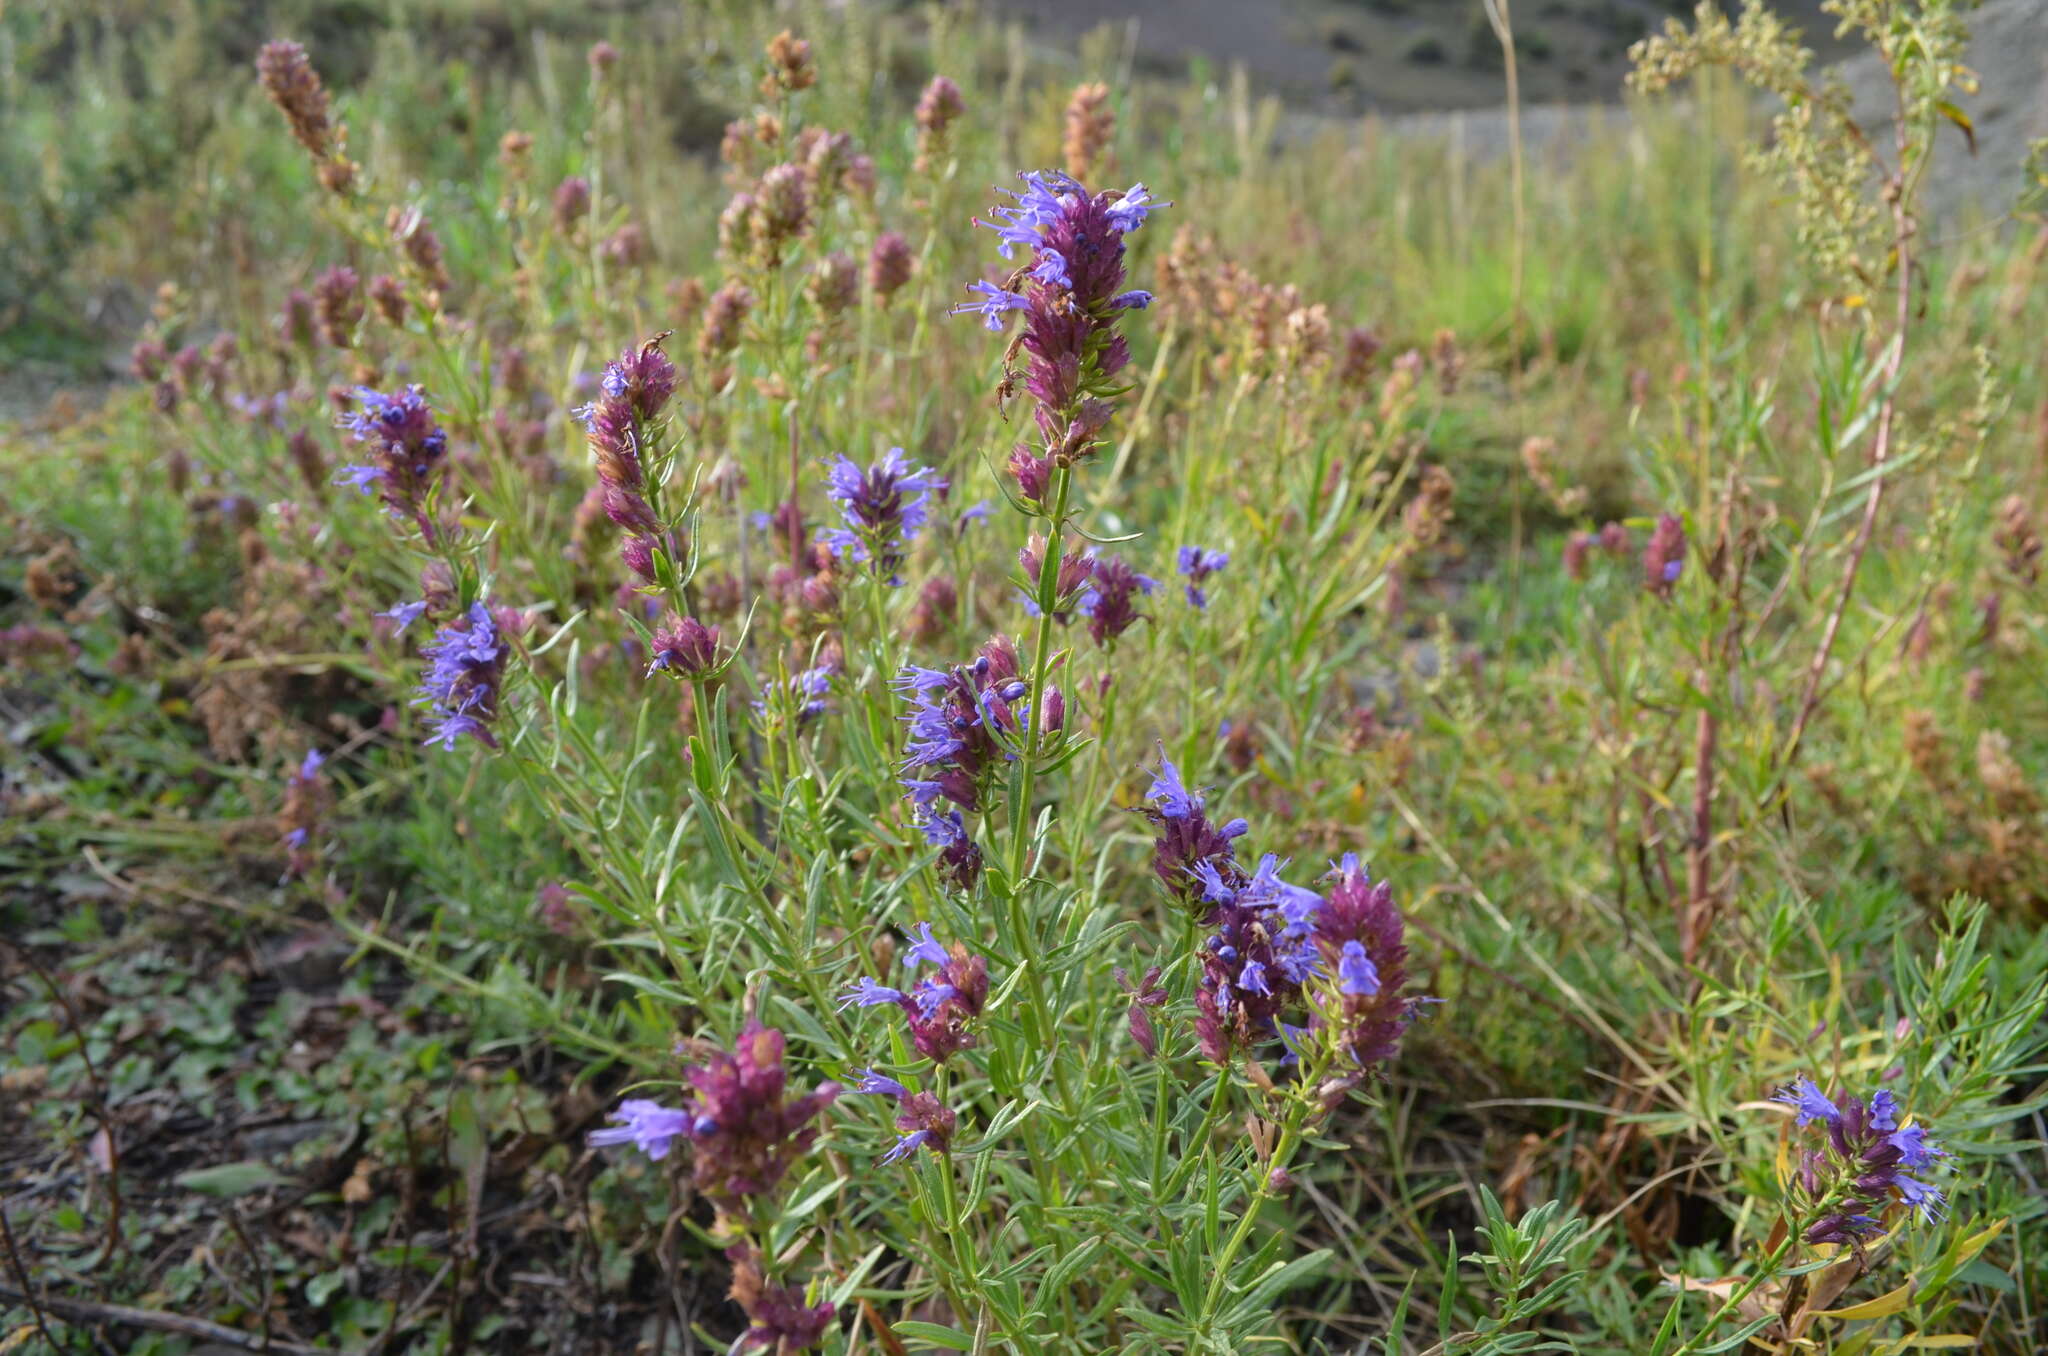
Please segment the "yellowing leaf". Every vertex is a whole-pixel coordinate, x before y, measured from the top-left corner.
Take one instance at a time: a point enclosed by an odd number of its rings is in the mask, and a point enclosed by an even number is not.
[[[2009,1220],[2000,1219],[1978,1233],[1967,1238],[1960,1245],[1953,1264],[1958,1267],[1969,1264],[2003,1229]]]
[[[1911,1300],[1913,1285],[1909,1282],[1871,1300],[1842,1308],[1816,1311],[1819,1316],[1848,1320],[1871,1319],[1887,1316],[1902,1311]]]
[[[1976,1336],[1964,1334],[1948,1334],[1944,1335],[1918,1335],[1907,1340],[1908,1347],[1923,1349],[1952,1349],[1972,1347],[1978,1345]]]

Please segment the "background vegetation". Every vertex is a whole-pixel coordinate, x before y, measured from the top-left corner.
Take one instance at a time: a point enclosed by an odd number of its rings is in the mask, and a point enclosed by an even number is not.
[[[831,1002],[923,919],[989,955],[998,991],[980,1052],[953,1076],[957,1152],[887,1166],[888,1114],[843,1098],[761,1238],[775,1271],[837,1307],[826,1350],[896,1350],[1707,1351],[1732,1338],[1838,1352],[2041,1349],[2048,698],[2040,533],[2048,497],[2047,224],[2019,184],[1988,212],[1919,201],[1925,159],[1962,150],[1972,100],[1948,3],[1845,6],[1900,78],[1900,129],[1852,127],[1765,15],[1641,53],[1654,94],[1567,160],[1488,163],[1347,127],[1276,150],[1280,110],[1237,76],[1140,73],[1115,32],[1053,54],[971,10],[436,4],[16,5],[0,16],[0,319],[35,406],[0,434],[10,546],[0,564],[6,1254],[0,1347],[149,1351],[270,1342],[351,1350],[694,1349],[746,1333],[717,1226],[685,1166],[584,1146],[621,1094],[669,1096],[694,1039],[729,1046],[749,1013],[788,1032],[794,1084],[917,1067],[882,1019]],[[1305,881],[1356,851],[1408,917],[1410,991],[1439,998],[1366,1094],[1305,1122],[1298,1085],[1196,1055],[1194,928],[1153,879],[1142,799],[1162,755]],[[1003,465],[1028,416],[996,400],[1003,340],[944,312],[998,264],[972,218],[1019,168],[1066,164],[1098,188],[1143,181],[1175,204],[1132,238],[1131,392],[1074,484],[1075,529],[1164,583],[1113,645],[1030,618]],[[1060,662],[1076,749],[988,833],[990,879],[950,890],[898,797],[899,666],[957,664],[997,630]],[[691,602],[742,645],[718,698],[646,672],[644,611],[601,518],[579,423],[605,360],[661,331],[684,373],[661,460],[687,536]],[[1798,1075],[1861,1092],[1883,1083],[1953,1150],[1946,1221],[1898,1226],[1862,1254],[1783,1255],[1795,1130],[1770,1095]],[[896,586],[798,558],[755,521],[793,493],[812,526],[831,521],[824,463],[900,447],[953,482]],[[492,752],[421,749],[419,635],[378,616],[403,600],[482,590],[526,617]],[[334,474],[360,451],[333,422],[353,386],[423,385],[451,439],[445,576]],[[771,261],[720,219],[810,128],[848,134],[804,229]],[[270,36],[305,42],[357,169],[333,194],[253,78]],[[56,390],[112,326],[161,351],[93,408]],[[319,276],[336,265],[397,279],[405,314],[314,315]],[[764,44],[785,27],[810,41],[816,85],[764,92]],[[1131,1039],[1120,980],[1162,966],[1156,1059]],[[1200,611],[1182,599],[1174,554],[1195,543],[1231,554]],[[965,109],[938,138],[913,113],[934,73],[958,82]],[[790,673],[831,668],[830,710],[802,721],[783,699]],[[885,297],[867,263],[885,232],[908,242],[911,279]],[[729,279],[756,301],[726,344],[706,308]],[[1643,558],[1664,514],[1684,533],[1675,579]],[[1307,1130],[1283,1190],[1270,1182],[1276,1126]],[[816,280],[842,252],[858,282],[849,306]],[[328,755],[317,795],[292,779],[309,747]]]

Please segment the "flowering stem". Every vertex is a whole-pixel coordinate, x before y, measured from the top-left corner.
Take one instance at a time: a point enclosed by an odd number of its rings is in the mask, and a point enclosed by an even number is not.
[[[1270,1158],[1254,1166],[1263,1170],[1263,1175],[1221,1252],[1211,1261],[1212,1277],[1197,1323],[1198,1330],[1205,1329],[1222,1302],[1232,1263],[1246,1242],[1264,1205],[1275,1194],[1274,1175],[1285,1168],[1300,1140],[1303,1108],[1298,1102],[1290,1110],[1288,1121]]]
[[[1705,1325],[1690,1337],[1672,1356],[1687,1356],[1699,1349],[1699,1344],[1714,1332],[1729,1316],[1737,1311],[1739,1305],[1775,1273],[1778,1265],[1807,1226],[1803,1221],[1797,1228],[1788,1229],[1785,1235],[1743,1285],[1732,1293],[1719,1309],[1710,1315]]]
[[[1030,805],[1042,727],[1042,714],[1064,542],[1064,526],[1068,508],[1072,474],[1071,467],[1060,464],[1054,471],[1054,505],[1048,521],[1046,546],[1040,564],[1036,601],[1039,610],[1024,743],[1016,795],[1013,804],[1013,836],[1010,871],[1013,888],[1022,880],[1031,827]]]

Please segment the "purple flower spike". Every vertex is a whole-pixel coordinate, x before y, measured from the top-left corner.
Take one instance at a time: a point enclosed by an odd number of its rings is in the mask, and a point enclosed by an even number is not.
[[[840,504],[844,527],[822,531],[818,537],[840,557],[871,566],[874,573],[896,584],[895,575],[909,543],[915,540],[927,520],[930,495],[947,489],[948,480],[929,468],[911,466],[901,448],[893,448],[864,470],[844,456],[836,458],[829,471],[828,496]]]
[[[942,800],[970,813],[980,808],[991,773],[1009,760],[1008,742],[1023,728],[1017,703],[1020,666],[1015,649],[1008,640],[999,636],[986,644],[972,662],[945,670],[908,666],[890,684],[911,706],[902,718],[907,728],[902,780],[931,844],[947,849],[947,867],[965,887],[979,867],[979,857],[962,823],[948,822],[938,806]]]
[[[693,1178],[698,1190],[726,1209],[744,1208],[746,1198],[772,1192],[792,1164],[813,1145],[820,1131],[819,1114],[839,1095],[840,1087],[828,1081],[800,1096],[789,1097],[783,1033],[751,1021],[741,1033],[732,1052],[714,1049],[686,1075],[696,1094],[689,1115],[689,1134],[694,1149]]]
[[[1795,1198],[1813,1204],[1831,1202],[1831,1212],[1808,1229],[1804,1237],[1811,1243],[1839,1244],[1860,1250],[1865,1241],[1883,1231],[1886,1212],[1898,1205],[1927,1223],[1939,1219],[1945,1210],[1945,1192],[1907,1170],[1924,1173],[1946,1156],[1919,1125],[1897,1128],[1902,1109],[1899,1098],[1887,1089],[1878,1089],[1866,1099],[1826,1097],[1812,1081],[1802,1077],[1775,1098],[1797,1107],[1796,1129],[1810,1129],[1791,1180]]]
[[[366,494],[376,489],[393,516],[414,521],[430,537],[434,528],[427,515],[427,500],[445,459],[447,440],[420,388],[416,384],[389,395],[361,386],[353,392],[359,408],[340,417],[338,424],[371,448],[375,459],[371,464],[345,467],[335,483],[351,485]]]
[[[840,1008],[894,1005],[905,1013],[914,1047],[936,1063],[976,1044],[968,1025],[980,1016],[989,990],[986,958],[972,954],[961,944],[943,950],[927,928],[922,928],[923,937],[904,958],[908,965],[931,963],[934,967],[905,992],[863,977],[850,986]]]
[[[1210,576],[1223,570],[1229,564],[1229,557],[1226,553],[1208,550],[1199,546],[1182,546],[1179,551],[1177,562],[1178,572],[1187,579],[1186,596],[1190,605],[1198,609],[1205,609],[1207,601],[1205,582]]]
[[[1022,173],[1023,190],[1000,190],[1013,200],[976,221],[996,231],[1000,257],[1013,260],[1019,247],[1029,252],[1029,262],[1012,274],[1004,287],[983,281],[970,286],[982,299],[956,307],[955,314],[979,314],[990,329],[1001,329],[1009,311],[1022,310],[1025,323],[1011,355],[1021,351],[1027,358],[1022,372],[1007,372],[1001,389],[1007,396],[1020,378],[1035,404],[1046,457],[1067,466],[1091,452],[1109,414],[1109,401],[1124,388],[1117,375],[1129,362],[1129,346],[1117,327],[1124,314],[1150,305],[1150,293],[1126,287],[1125,235],[1141,227],[1150,212],[1163,206],[1140,184],[1125,192],[1092,192],[1068,175],[1048,171]],[[1025,498],[1039,499],[1035,455],[1022,448],[1011,464]]]
[[[773,1356],[786,1356],[820,1346],[835,1317],[835,1306],[828,1301],[807,1305],[802,1287],[770,1284],[758,1253],[744,1242],[726,1250],[734,1271],[729,1296],[749,1318],[749,1325],[728,1350],[728,1356],[757,1351]]]
[[[494,750],[499,746],[487,723],[495,719],[506,650],[489,609],[479,600],[463,615],[446,625],[421,651],[430,664],[415,702],[430,706],[430,718],[434,727],[426,743],[452,750],[461,736],[468,736]]]

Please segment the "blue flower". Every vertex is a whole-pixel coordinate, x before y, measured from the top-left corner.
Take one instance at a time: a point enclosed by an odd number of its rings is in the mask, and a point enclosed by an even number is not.
[[[1202,811],[1204,802],[1199,793],[1193,793],[1188,790],[1178,769],[1173,762],[1165,757],[1162,744],[1161,749],[1161,766],[1144,798],[1155,802],[1160,814],[1167,819],[1187,818]]]
[[[375,615],[389,619],[395,622],[395,634],[401,634],[426,611],[427,606],[424,601],[399,603],[389,610]]]
[[[1108,215],[1112,225],[1121,232],[1128,234],[1141,228],[1151,212],[1173,204],[1153,199],[1145,185],[1137,182],[1119,200],[1109,208]]]
[[[913,992],[913,997],[921,1014],[929,1019],[947,1002],[961,993],[956,986],[935,977],[928,977],[917,985]]]
[[[1928,1137],[1923,1126],[1916,1124],[1892,1132],[1887,1137],[1887,1142],[1900,1153],[1903,1166],[1917,1170],[1932,1166],[1939,1158],[1948,1156],[1947,1151],[1940,1148]]]
[[[935,780],[904,777],[899,779],[913,805],[922,808],[928,808],[934,805],[943,794],[945,789],[942,783]],[[935,839],[932,825],[941,821],[942,817],[923,821],[928,843],[934,846],[947,846]]]
[[[1889,1131],[1897,1127],[1898,1100],[1889,1090],[1881,1089],[1872,1094],[1868,1102],[1868,1124],[1875,1129]]]
[[[842,996],[837,1008],[842,1011],[852,1007],[866,1007],[890,1004],[901,1004],[905,998],[903,991],[883,985],[872,979],[864,977],[856,981]]]
[[[1214,862],[1207,859],[1200,859],[1191,867],[1191,872],[1200,884],[1202,898],[1211,903],[1228,904],[1234,901],[1237,895],[1236,889],[1225,881]]]
[[[930,963],[942,967],[951,959],[945,948],[937,941],[928,922],[920,922],[917,926],[918,938],[905,955],[906,964]]]
[[[880,1163],[887,1164],[897,1162],[909,1156],[925,1143],[931,1132],[926,1129],[919,1129],[901,1137],[893,1147],[881,1158]]]
[[[1030,275],[1043,283],[1064,289],[1072,286],[1066,258],[1056,250],[1041,244],[1038,250],[1039,260],[1030,271]]]
[[[1319,972],[1322,965],[1322,952],[1311,934],[1290,939],[1284,935],[1274,948],[1275,964],[1288,983],[1295,985],[1305,984],[1311,976]]]
[[[1773,1096],[1772,1100],[1797,1107],[1795,1126],[1802,1128],[1816,1121],[1823,1121],[1831,1124],[1840,1119],[1840,1110],[1811,1080],[1802,1075],[1796,1078],[1793,1083]]]
[[[857,1093],[890,1096],[900,1100],[909,1096],[907,1086],[871,1068],[864,1071],[861,1079],[854,1089]]]
[[[1945,1208],[1945,1195],[1940,1190],[1904,1174],[1900,1174],[1894,1179],[1903,1203],[1919,1212],[1923,1221],[1931,1223],[1941,1217]]]
[[[1190,604],[1199,610],[1206,608],[1207,596],[1203,586],[1208,577],[1224,569],[1231,559],[1226,553],[1208,550],[1199,546],[1184,546],[1179,549],[1177,560],[1178,572],[1187,578],[1186,595]]]
[[[1005,259],[1013,258],[1012,249],[1019,244],[1034,249],[1040,244],[1044,229],[1057,221],[1063,210],[1062,195],[1079,195],[1081,186],[1066,175],[1053,171],[1019,173],[1027,188],[1021,193],[1011,190],[998,190],[1016,199],[1015,205],[995,206],[990,215],[1001,219],[1000,223],[976,219],[977,223],[995,231],[999,237],[998,253]]]
[[[985,281],[978,281],[968,285],[969,290],[982,294],[982,300],[959,303],[948,312],[953,315],[976,314],[982,316],[985,327],[992,331],[1001,331],[1008,311],[1027,309],[1029,304],[1024,297]]]
[[[667,1108],[654,1101],[642,1099],[628,1099],[609,1117],[619,1125],[593,1131],[587,1139],[592,1148],[631,1143],[652,1159],[659,1160],[666,1156],[674,1140],[691,1132],[692,1118],[689,1112]]]
[[[351,486],[365,495],[375,492],[377,486],[386,476],[385,470],[379,467],[363,465],[344,466],[335,479],[334,484]]]
[[[1147,309],[1154,298],[1151,292],[1140,289],[1134,289],[1117,294],[1111,298],[1109,304],[1112,309]]]
[[[1379,993],[1381,985],[1377,968],[1359,940],[1351,939],[1344,943],[1339,957],[1338,974],[1340,991],[1349,996],[1370,997]]]

